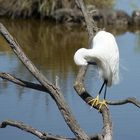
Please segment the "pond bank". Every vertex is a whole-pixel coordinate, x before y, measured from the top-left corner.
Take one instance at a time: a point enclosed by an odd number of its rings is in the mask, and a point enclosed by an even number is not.
[[[140,11],[133,11],[132,15],[130,16],[124,11],[120,10],[116,10],[100,9],[93,9],[91,6],[89,9],[91,13],[93,18],[96,22],[105,26],[107,25],[122,26],[128,26],[132,25],[135,26],[139,26],[140,24]],[[62,9],[59,9],[54,11],[52,14],[48,15],[41,19],[48,20],[52,20],[56,22],[68,24],[77,24],[82,23],[83,25],[84,21],[83,16],[79,9],[75,9],[66,8]],[[17,16],[13,18],[41,18],[40,17],[36,17],[33,15],[28,17],[24,16],[24,17],[21,15],[22,16]],[[1,13],[1,10],[0,12],[0,17],[9,17],[9,15]]]
[[[89,9],[90,12],[94,20],[95,21],[99,24],[101,24],[105,26],[107,25],[124,26],[130,26],[128,25],[139,26],[140,24],[140,11],[133,11],[132,15],[130,17],[125,11],[121,10],[103,9],[94,9],[94,8],[90,6]],[[51,16],[52,19],[58,22],[67,23],[83,23],[83,16],[81,12],[76,9],[77,10],[69,9],[59,9],[61,10],[56,10]]]
[[[70,24],[84,24],[84,19],[80,9],[76,5],[74,0],[68,1],[70,0],[63,0],[41,1],[43,2],[37,0],[35,1],[29,0],[31,1],[20,1],[18,2],[15,0],[10,1],[6,0],[0,0],[0,17],[17,18],[29,19],[30,18],[37,18],[37,19],[53,21],[61,23]],[[140,11],[133,11],[131,15],[127,15],[129,14],[124,11],[120,10],[113,10],[112,5],[113,0],[109,0],[105,3],[107,4],[102,7],[98,7],[91,4],[87,4],[87,7],[94,20],[99,24],[103,24],[103,28],[105,26],[111,25],[121,27],[133,26],[137,26],[137,28],[140,24]],[[107,6],[108,3],[108,8]]]

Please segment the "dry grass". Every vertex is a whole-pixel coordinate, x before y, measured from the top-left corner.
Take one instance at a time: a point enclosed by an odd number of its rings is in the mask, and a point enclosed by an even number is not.
[[[37,16],[42,17],[49,16],[52,10],[52,9],[62,6],[62,7],[65,6],[69,5],[70,1],[69,0],[0,0],[0,15],[7,15],[13,18],[16,17],[23,17],[25,18],[33,16]],[[108,6],[112,6],[114,0],[86,0],[87,4],[93,4],[97,6],[98,7]],[[59,5],[57,2],[59,1]]]
[[[25,17],[31,15],[33,8],[32,10],[33,1],[31,0],[0,0],[0,8],[3,9],[4,13],[5,12],[4,14],[6,14],[12,17],[18,16],[22,16]]]
[[[87,5],[88,4],[92,4],[99,8],[106,7],[112,7],[114,3],[114,0],[86,0]]]
[[[50,10],[51,12],[52,2],[54,0],[0,0],[0,8],[3,13],[4,14],[8,15],[14,18],[15,17],[20,17],[18,16],[25,17],[29,17],[33,15],[39,16],[40,15],[45,16],[49,15]]]

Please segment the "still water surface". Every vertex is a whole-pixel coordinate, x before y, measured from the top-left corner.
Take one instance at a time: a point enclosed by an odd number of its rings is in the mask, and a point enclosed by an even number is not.
[[[89,106],[85,104],[73,89],[73,85],[78,69],[76,65],[74,64],[73,59],[74,52],[81,47],[87,47],[87,34],[82,27],[76,26],[72,28],[67,28],[60,25],[53,25],[49,23],[32,20],[28,21],[16,20],[11,21],[1,19],[1,21],[18,41],[25,52],[33,62],[46,76],[51,82],[55,82],[56,75],[59,77],[59,84],[64,95],[65,99],[71,108],[71,110],[83,129],[89,134],[99,132],[102,128],[102,119],[99,113],[95,110],[91,110]],[[73,135],[69,130],[64,121],[54,102],[48,94],[17,86],[13,84],[0,79],[0,121],[7,119],[11,119],[27,123],[40,130],[56,134],[72,137]],[[121,34],[111,31],[111,32],[115,33],[117,42],[119,47],[121,60],[120,71],[121,80],[119,84],[108,89],[107,99],[120,99],[134,96],[140,101],[140,85],[139,87],[140,79],[140,32],[125,32]],[[139,119],[140,113],[140,109],[132,105],[127,104],[122,106],[110,106],[111,114],[113,122],[114,136],[114,140],[131,140],[132,138],[138,140],[140,136],[139,132],[140,128],[140,123]],[[37,82],[17,58],[11,51],[2,37],[0,37],[0,72],[8,72],[22,79],[33,82]],[[37,138],[14,128],[8,127],[4,129],[0,129],[0,138],[3,140],[12,139],[29,140],[37,140]],[[97,92],[101,83],[97,76],[96,72],[93,67],[89,67],[86,77],[85,83],[88,91],[93,94]]]

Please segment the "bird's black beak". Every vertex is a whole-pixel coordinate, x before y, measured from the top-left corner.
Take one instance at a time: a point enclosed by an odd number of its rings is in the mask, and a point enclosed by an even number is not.
[[[94,62],[90,62],[89,60],[88,65],[98,65]]]

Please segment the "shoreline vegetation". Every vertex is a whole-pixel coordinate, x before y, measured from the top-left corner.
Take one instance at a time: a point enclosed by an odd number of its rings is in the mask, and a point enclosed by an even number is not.
[[[78,23],[79,24],[84,24],[84,18],[79,7],[75,4],[75,0],[0,0],[0,17],[9,17],[13,19],[16,18],[22,18],[26,19],[33,18],[41,19],[50,20],[61,23],[72,24]],[[87,7],[94,20],[95,21],[99,24],[101,24],[105,26],[107,25],[120,26],[124,27],[125,26],[139,26],[140,24],[140,11],[135,11],[134,10],[130,17],[125,11],[119,10],[113,10],[113,8],[114,0],[101,0],[103,1],[97,0],[86,0]]]

